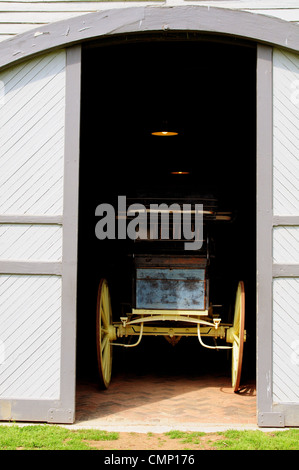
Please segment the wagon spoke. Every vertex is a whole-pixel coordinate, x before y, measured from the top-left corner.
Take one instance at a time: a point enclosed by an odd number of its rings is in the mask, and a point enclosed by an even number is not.
[[[110,368],[110,363],[111,349],[110,342],[107,347],[107,361],[106,370],[106,374],[107,378],[109,376]]]
[[[245,318],[245,296],[244,285],[241,281],[238,286],[237,291],[235,305],[234,320],[230,336],[233,344],[232,353],[232,385],[234,389],[234,393],[238,391],[240,383],[242,363],[243,353],[244,334]]]
[[[236,344],[239,346],[240,344],[240,339],[234,332],[233,337],[234,339]]]
[[[109,319],[109,310],[110,312],[109,297],[107,288],[106,285],[103,291],[103,321],[105,325],[106,329],[108,327]]]
[[[109,378],[110,366],[110,344],[109,341],[106,345],[103,355],[103,359],[104,375],[105,379]]]
[[[108,329],[108,326],[107,315],[105,311],[105,307],[103,306],[101,309],[101,319],[105,329]]]
[[[103,350],[103,362],[104,370],[106,369],[107,361],[106,362],[107,356],[107,352],[109,348],[107,346],[107,342],[106,340],[104,347],[102,348]]]
[[[106,335],[105,335],[102,342],[101,348],[102,352],[105,348],[108,340],[108,336]]]
[[[101,384],[104,388],[108,388],[111,377],[112,355],[112,350],[109,336],[112,322],[112,317],[110,297],[108,286],[106,280],[101,280],[98,292],[97,324],[97,354],[99,375]]]

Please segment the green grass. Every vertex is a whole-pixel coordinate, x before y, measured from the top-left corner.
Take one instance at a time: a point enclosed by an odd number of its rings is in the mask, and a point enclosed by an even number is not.
[[[92,450],[94,441],[101,442],[100,448],[105,449],[105,441],[115,441],[115,449],[117,449],[117,441],[120,435],[116,432],[110,432],[95,430],[72,430],[59,426],[44,424],[46,425],[32,425],[24,426],[12,425],[8,426],[4,425],[0,426],[0,450]],[[171,431],[164,434],[165,438],[159,440],[167,443],[167,439],[178,440],[179,444],[184,444],[186,449],[192,445],[192,449],[196,448],[201,449],[204,441],[206,449],[207,445],[214,449],[225,450],[299,450],[299,429],[291,429],[280,431],[264,432],[259,430],[255,431],[238,431],[232,430],[221,433],[214,433]],[[143,436],[146,443],[153,437],[153,433],[148,433]],[[132,441],[135,433],[131,433]]]
[[[97,441],[118,440],[118,433],[94,430],[69,430],[63,427],[47,425],[37,425],[20,427],[15,425],[13,426],[0,426],[0,450],[15,450],[19,449],[30,450],[89,450],[93,447],[86,441]]]
[[[214,443],[218,449],[239,450],[299,450],[299,429],[290,429],[290,430],[270,432],[265,432],[257,430],[255,431],[236,431],[232,430],[222,433],[223,437],[224,438]]]
[[[214,433],[214,436],[218,436],[218,439],[213,439],[213,435],[211,434],[210,444],[213,449],[226,450],[299,450],[299,429],[270,432],[258,431],[243,431],[229,430],[225,432],[218,433]],[[204,436],[209,436],[209,434],[194,432],[171,431],[165,434],[172,439],[178,439],[180,442],[188,444],[199,444],[200,449],[200,438]],[[209,444],[209,439],[205,441]]]
[[[200,437],[206,436],[204,432],[185,432],[173,430],[164,434],[169,437],[171,439],[177,439],[181,440],[182,443],[189,444],[200,444]]]

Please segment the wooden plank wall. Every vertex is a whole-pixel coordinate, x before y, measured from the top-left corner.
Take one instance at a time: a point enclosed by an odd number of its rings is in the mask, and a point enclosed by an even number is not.
[[[1,328],[0,340],[3,347],[2,358],[0,366],[0,399],[58,399],[60,392],[60,372],[61,296],[61,276],[15,275],[3,275],[0,278],[1,314],[0,319]]]
[[[62,227],[58,225],[36,224],[0,224],[0,259],[10,260],[37,261],[62,261]]]
[[[298,310],[299,302],[299,278],[278,278],[273,280],[273,403],[299,403],[299,314]]]
[[[299,124],[299,55],[280,50],[274,48],[273,57],[273,159],[274,163],[273,192],[273,206],[274,216],[293,217],[299,217],[299,140],[298,136]],[[292,403],[299,403],[299,278],[293,277],[279,277],[273,280],[273,400],[277,403],[287,402]],[[282,265],[299,265],[299,226],[294,225],[282,226],[273,228],[273,262]]]
[[[298,205],[299,197],[298,157],[299,147],[299,138],[298,134],[299,124],[299,60],[298,55],[275,49],[273,59],[274,88],[273,103],[274,125],[274,198],[273,203],[274,215],[295,216],[299,215]]]
[[[63,197],[64,113],[64,102],[65,86],[64,63],[60,54],[50,54],[45,57],[39,57],[15,67],[8,69],[0,74],[0,92],[2,99],[0,118],[0,149],[1,153],[0,168],[0,215],[6,214],[55,215],[62,214]]]
[[[1,101],[0,106],[0,297],[0,398],[45,399],[58,399],[60,394],[61,328],[61,275],[52,270],[61,264],[62,254],[63,177],[64,167],[65,76],[65,50],[43,56],[10,68],[0,74]]]
[[[49,23],[96,11],[105,9],[156,4],[161,4],[161,0],[149,1],[142,1],[137,2],[128,0],[123,2],[113,1],[115,0],[107,1],[61,0],[49,0],[45,1],[35,0],[5,0],[0,2],[0,40],[4,40],[21,33],[27,31],[40,25]],[[184,5],[188,4],[208,6],[213,6],[219,8],[224,8],[239,9],[259,14],[268,15],[283,19],[292,22],[299,22],[299,9],[298,0],[286,0],[282,1],[276,0],[215,0],[205,1],[198,0],[187,2],[183,0],[167,0],[162,4],[171,5]]]

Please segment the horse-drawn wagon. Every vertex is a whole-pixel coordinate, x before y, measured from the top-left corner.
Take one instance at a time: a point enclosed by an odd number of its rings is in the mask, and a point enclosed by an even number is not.
[[[233,391],[239,391],[244,343],[246,339],[245,324],[245,294],[243,281],[239,281],[235,297],[232,323],[224,322],[219,312],[209,300],[210,283],[209,272],[210,257],[207,231],[202,249],[194,252],[184,251],[181,244],[179,249],[168,248],[173,240],[166,244],[159,237],[155,241],[155,250],[151,250],[148,243],[143,243],[143,249],[138,249],[133,255],[134,273],[132,281],[132,305],[123,316],[120,312],[117,322],[112,317],[111,299],[107,280],[102,278],[98,287],[96,333],[98,368],[102,385],[107,388],[111,380],[112,364],[112,351],[114,346],[121,346],[126,348],[138,346],[143,336],[164,336],[173,346],[183,337],[195,336],[203,347],[210,349],[231,349],[232,365],[231,370]],[[213,207],[203,211],[204,226],[208,227],[210,222],[230,219],[229,215],[220,214]],[[206,336],[214,339],[214,345],[206,344]],[[133,343],[126,339],[136,337]],[[201,207],[205,208],[205,200]]]

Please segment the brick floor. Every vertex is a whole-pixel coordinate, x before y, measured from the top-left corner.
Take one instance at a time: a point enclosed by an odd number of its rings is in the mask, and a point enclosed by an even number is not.
[[[230,378],[221,375],[187,376],[156,375],[152,374],[140,376],[133,374],[117,374],[113,379],[108,390],[102,391],[94,381],[82,381],[77,384],[76,411],[76,424],[95,424],[100,423],[124,425],[129,424],[171,425],[175,427],[183,423],[197,424],[244,425],[256,425],[256,396],[254,383],[244,384],[243,388],[239,394],[233,393],[230,383]]]

